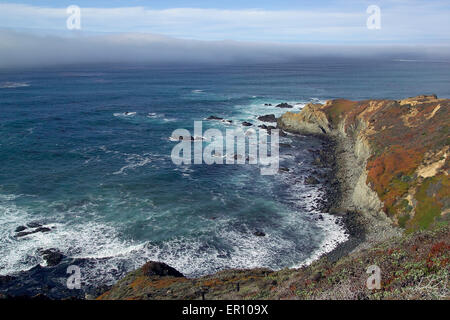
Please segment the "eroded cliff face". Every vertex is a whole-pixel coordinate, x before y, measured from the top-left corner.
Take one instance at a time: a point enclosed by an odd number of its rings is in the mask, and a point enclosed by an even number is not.
[[[449,163],[448,156],[449,150],[450,100],[431,95],[398,100],[378,100],[352,101],[341,99],[327,101],[324,105],[318,104],[309,104],[299,113],[288,112],[278,119],[279,128],[304,134],[325,134],[337,139],[342,148],[341,166],[348,171],[345,178],[349,187],[347,199],[343,199],[343,209],[357,209],[368,215],[385,215],[393,224],[404,228],[409,231],[428,228],[443,220],[447,220],[450,206]]]

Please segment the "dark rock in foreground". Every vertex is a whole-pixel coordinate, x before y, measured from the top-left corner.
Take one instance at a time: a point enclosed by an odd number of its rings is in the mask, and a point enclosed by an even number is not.
[[[184,275],[175,269],[164,263],[160,262],[148,261],[142,268],[144,275],[149,276],[167,276],[180,277],[184,277]]]

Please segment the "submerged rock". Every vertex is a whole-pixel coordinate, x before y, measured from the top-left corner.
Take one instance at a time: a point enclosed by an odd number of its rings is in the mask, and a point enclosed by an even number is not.
[[[249,122],[245,121],[241,123],[243,124],[241,125],[246,126],[252,126],[253,124]]]
[[[5,285],[14,280],[15,280],[15,277],[9,275],[1,276],[0,274],[0,286]]]

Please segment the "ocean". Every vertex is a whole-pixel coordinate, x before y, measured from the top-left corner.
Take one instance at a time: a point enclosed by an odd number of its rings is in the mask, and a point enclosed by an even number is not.
[[[204,130],[214,128],[222,130],[239,127],[244,120],[260,126],[259,115],[274,114],[279,117],[285,111],[299,111],[307,102],[322,102],[334,98],[360,99],[385,98],[397,99],[422,94],[436,94],[440,97],[450,98],[450,63],[435,61],[311,59],[288,64],[167,66],[124,65],[88,65],[0,71],[0,276],[28,270],[39,264],[46,266],[40,251],[53,248],[63,252],[67,266],[76,259],[90,260],[89,266],[82,269],[83,283],[87,285],[109,284],[149,260],[165,262],[189,277],[205,275],[224,269],[264,267],[276,269],[306,265],[349,237],[338,218],[321,211],[319,203],[324,196],[325,181],[310,186],[303,181],[314,169],[314,151],[323,148],[323,142],[316,138],[296,135],[280,136],[280,143],[291,145],[280,150],[280,166],[290,170],[274,175],[261,175],[258,165],[175,165],[170,158],[175,142],[169,140],[173,131],[182,127],[192,132],[194,123],[212,115],[230,120],[231,124],[220,121],[203,121]],[[16,228],[35,222],[51,230],[17,238]],[[282,101],[293,105],[293,109],[282,109],[274,106]]]

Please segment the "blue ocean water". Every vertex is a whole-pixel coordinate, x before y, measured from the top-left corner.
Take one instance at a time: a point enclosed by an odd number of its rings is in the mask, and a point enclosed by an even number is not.
[[[38,249],[59,248],[68,258],[92,258],[97,261],[90,270],[83,270],[84,281],[92,283],[111,282],[148,260],[164,261],[188,276],[204,275],[226,268],[268,267],[276,269],[308,263],[347,238],[343,228],[336,219],[317,209],[317,203],[324,193],[323,185],[305,185],[302,178],[310,173],[313,156],[308,150],[320,148],[323,143],[315,138],[291,135],[280,138],[280,142],[292,144],[293,148],[281,150],[281,166],[290,167],[290,172],[262,177],[256,165],[174,165],[169,157],[175,143],[169,140],[173,130],[180,128],[192,130],[194,122],[213,115],[232,120],[232,125],[217,121],[204,121],[204,129],[240,127],[243,120],[261,125],[256,116],[273,113],[278,116],[287,110],[273,107],[279,102],[290,102],[297,112],[308,102],[340,97],[351,99],[396,98],[435,93],[440,97],[450,97],[450,63],[441,62],[409,61],[325,60],[316,59],[291,64],[231,66],[172,66],[86,65],[27,70],[2,70],[0,77],[0,274],[9,274],[30,268],[43,261]],[[38,233],[20,238],[15,237],[15,228],[31,222],[38,222],[52,228],[52,232]],[[254,236],[254,231],[264,231],[265,237]]]

